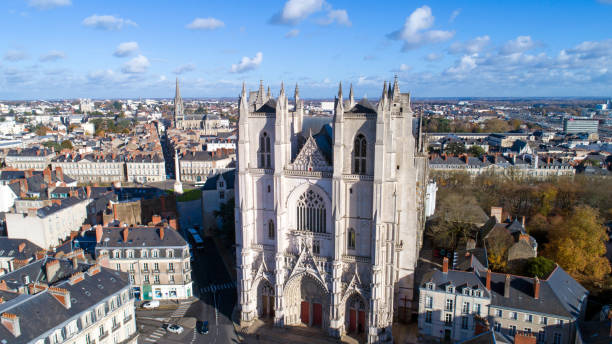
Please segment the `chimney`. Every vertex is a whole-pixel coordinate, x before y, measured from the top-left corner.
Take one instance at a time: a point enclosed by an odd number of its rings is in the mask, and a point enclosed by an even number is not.
[[[75,271],[78,267],[78,261],[76,256],[72,258],[72,262],[73,268]]]
[[[19,318],[17,315],[10,313],[4,312],[0,317],[0,321],[5,328],[15,337],[19,337],[21,333],[20,328],[19,322]]]
[[[117,208],[117,204],[115,203],[112,204],[113,210],[113,216],[114,220],[118,220]]]
[[[64,180],[63,172],[62,168],[58,166],[55,170],[56,171],[56,175],[57,179],[61,181],[62,182],[64,182]]]
[[[52,281],[55,276],[59,270],[60,268],[60,264],[59,260],[50,260],[52,261],[47,262],[45,266],[47,280],[48,282]]]
[[[103,229],[101,225],[97,225],[95,226],[96,234],[96,242],[99,243],[101,242],[103,233]]]
[[[159,215],[153,215],[152,218],[152,225],[154,226],[162,222],[161,216]]]
[[[48,167],[43,170],[43,178],[46,184],[51,185],[52,182],[51,171],[49,167]]]
[[[69,279],[70,286],[76,284],[81,281],[84,280],[84,273],[82,272],[78,272],[76,273],[74,273]]]
[[[165,228],[161,227],[159,229],[159,235],[161,240],[165,239],[164,238],[164,229]]]
[[[490,291],[491,291],[491,270],[489,269],[487,270],[486,279],[486,289]]]
[[[539,298],[540,286],[540,282],[538,277],[536,276],[534,279],[534,299],[538,299]]]
[[[70,293],[67,289],[55,287],[49,287],[47,291],[67,309],[71,309],[71,304]]]
[[[501,207],[491,207],[490,216],[495,217],[497,223],[501,223],[502,222],[502,218],[503,208]]]
[[[504,292],[504,296],[505,298],[509,298],[510,296],[510,284],[511,278],[510,274],[506,274],[505,279]]]
[[[123,234],[123,240],[125,244],[128,240],[129,229],[126,227],[125,229],[124,227]]]
[[[167,221],[169,222],[169,226],[174,229],[177,230],[178,230],[178,223],[176,218],[174,218]]]
[[[446,257],[444,257],[443,260],[443,266],[442,271],[443,273],[447,273],[449,268],[449,259]]]
[[[101,266],[98,264],[94,264],[96,265],[92,265],[87,271],[87,273],[91,276],[92,276],[100,272],[101,270]]]
[[[87,186],[86,188],[87,198],[90,198],[91,196],[91,186]]]
[[[18,247],[18,252],[21,253],[24,251],[26,244],[25,242],[21,242]]]

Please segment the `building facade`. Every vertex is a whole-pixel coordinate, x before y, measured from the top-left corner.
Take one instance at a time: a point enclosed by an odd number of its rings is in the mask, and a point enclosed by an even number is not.
[[[565,134],[572,134],[587,133],[589,134],[598,132],[599,122],[598,120],[573,119],[572,119],[563,119],[563,130]]]
[[[189,247],[187,243],[175,229],[161,225],[156,227],[132,227],[116,228],[95,226],[96,246],[95,251],[98,258],[108,255],[109,267],[116,270],[128,273],[135,297],[144,300],[168,300],[185,299],[193,296]]]
[[[10,150],[5,158],[5,162],[6,166],[24,170],[30,169],[39,170],[44,170],[51,162],[55,154],[52,149],[29,148],[27,149],[22,149]]]
[[[336,99],[333,119],[315,131],[306,122],[303,105],[296,86],[294,111],[290,111],[283,85],[277,100],[265,93],[262,85],[248,99],[244,86],[239,103],[238,165],[235,186],[238,292],[242,323],[248,323],[258,317],[270,317],[277,326],[300,324],[322,328],[331,335],[338,336],[347,333],[366,336],[368,342],[391,340],[391,326],[395,316],[402,312],[401,306],[410,307],[413,293],[413,275],[421,241],[424,193],[427,160],[417,150],[409,93],[400,93],[397,78],[393,86],[385,84],[380,102],[375,107],[366,100],[355,102],[351,86],[348,102],[344,100],[341,85]]]

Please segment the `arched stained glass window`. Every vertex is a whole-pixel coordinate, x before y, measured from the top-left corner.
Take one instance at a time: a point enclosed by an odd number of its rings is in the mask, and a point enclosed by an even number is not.
[[[317,233],[326,233],[326,214],[325,203],[323,199],[319,194],[312,190],[309,190],[302,194],[297,203],[297,230],[309,231]]]

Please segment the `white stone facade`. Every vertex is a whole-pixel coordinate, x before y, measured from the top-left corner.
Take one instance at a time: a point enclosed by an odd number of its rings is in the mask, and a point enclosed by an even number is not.
[[[263,86],[248,99],[244,87],[240,99],[238,157],[236,192],[236,223],[238,291],[242,322],[248,323],[257,317],[270,316],[278,327],[301,323],[325,329],[330,335],[337,336],[347,333],[364,332],[369,343],[391,340],[391,325],[401,306],[410,308],[413,292],[413,275],[421,242],[424,193],[426,177],[426,160],[416,150],[409,94],[400,94],[397,79],[392,88],[385,86],[381,100],[375,108],[365,100],[356,103],[351,92],[347,101],[343,101],[341,86],[335,104],[333,121],[318,133],[303,131],[304,109],[296,86],[294,111],[290,111],[283,87],[276,101],[263,93]]]

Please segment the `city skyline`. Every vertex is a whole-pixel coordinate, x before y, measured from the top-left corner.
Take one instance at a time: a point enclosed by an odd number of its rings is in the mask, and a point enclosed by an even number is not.
[[[5,19],[0,26],[10,37],[0,42],[0,99],[115,98],[170,98],[173,94],[175,77],[180,78],[184,98],[236,97],[243,81],[254,91],[261,78],[277,94],[281,80],[287,85],[298,83],[304,98],[332,98],[340,82],[354,84],[357,97],[377,98],[384,80],[391,80],[397,73],[402,88],[416,98],[437,97],[607,97],[612,76],[612,39],[605,34],[611,31],[612,2],[591,0],[578,3],[567,1],[551,4],[538,4],[522,1],[501,5],[482,1],[474,2],[390,2],[383,4],[359,2],[313,0],[241,5],[217,1],[203,4],[191,0],[176,6],[168,2],[145,9],[140,2],[57,0],[9,0],[0,4]]]

